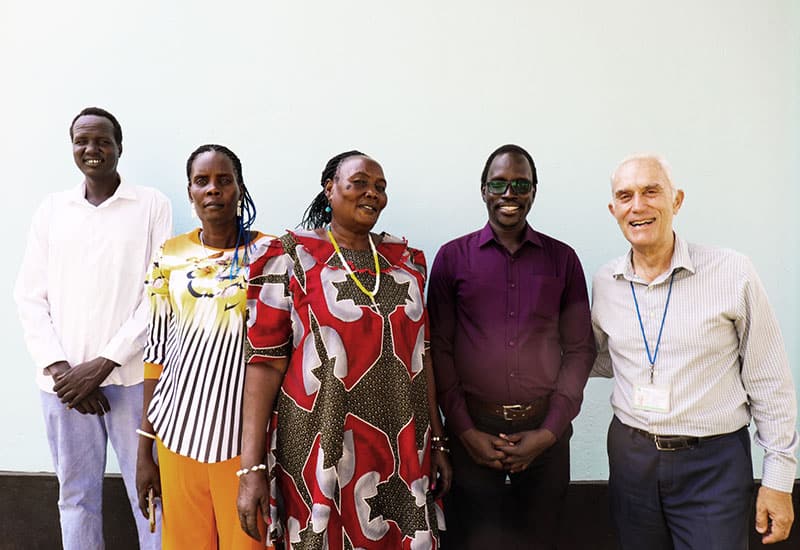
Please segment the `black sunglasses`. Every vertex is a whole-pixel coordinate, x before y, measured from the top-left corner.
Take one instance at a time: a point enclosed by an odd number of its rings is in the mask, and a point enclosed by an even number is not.
[[[532,181],[523,179],[510,180],[512,181],[500,180],[494,180],[486,182],[486,186],[490,193],[498,195],[505,194],[509,186],[510,186],[514,194],[522,195],[528,193],[533,189],[534,185]]]

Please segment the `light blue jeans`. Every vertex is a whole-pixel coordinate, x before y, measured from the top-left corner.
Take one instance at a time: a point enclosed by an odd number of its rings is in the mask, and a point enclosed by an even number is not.
[[[102,491],[108,444],[109,439],[116,454],[137,528],[141,550],[160,549],[160,526],[156,533],[150,533],[148,523],[139,510],[135,483],[138,436],[135,431],[140,425],[142,411],[143,383],[129,387],[114,385],[102,387],[102,391],[108,400],[111,410],[102,417],[88,414],[84,415],[66,408],[55,394],[40,392],[48,440],[60,489],[58,505],[64,550],[103,550]],[[160,510],[157,525],[161,525]]]

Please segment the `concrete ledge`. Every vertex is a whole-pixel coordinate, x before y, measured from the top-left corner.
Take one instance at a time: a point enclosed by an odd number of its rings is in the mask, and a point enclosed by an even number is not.
[[[60,548],[60,531],[57,506],[58,483],[54,475],[0,471],[0,550],[51,550]],[[607,484],[603,481],[572,482],[567,498],[564,526],[561,530],[561,548],[568,550],[611,550],[617,548],[610,522],[607,500]],[[108,475],[105,480],[103,500],[105,537],[108,550],[137,550],[138,544],[132,517],[120,475]],[[751,548],[794,549],[800,548],[800,529],[797,518],[789,541],[767,547],[760,544],[759,538],[752,528]],[[796,516],[800,516],[800,480],[796,480],[793,498]]]

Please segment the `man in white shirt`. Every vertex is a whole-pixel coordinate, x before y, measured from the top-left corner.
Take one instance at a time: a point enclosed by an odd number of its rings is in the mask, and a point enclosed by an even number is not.
[[[139,514],[135,482],[137,434],[142,412],[143,350],[147,306],[143,299],[143,281],[152,255],[171,232],[171,209],[168,199],[157,190],[128,184],[116,170],[122,150],[122,131],[115,117],[102,109],[90,107],[77,114],[70,127],[74,161],[85,178],[76,188],[49,195],[36,211],[14,293],[27,345],[34,361],[50,448],[60,487],[59,508],[64,550],[104,549],[101,509],[107,445],[109,439],[116,453],[139,534],[140,548],[160,548],[160,534],[150,534],[147,520]]]
[[[797,466],[796,397],[780,330],[761,283],[749,259],[737,252],[689,244],[673,233],[673,219],[684,201],[684,192],[673,185],[668,164],[656,155],[635,155],[624,160],[613,173],[610,209],[631,247],[627,255],[603,266],[593,278],[592,319],[599,353],[592,374],[616,378],[611,400],[614,416],[608,434],[609,488],[612,514],[622,549],[720,548],[747,549],[753,496],[752,464],[748,426],[751,420],[756,424],[756,442],[765,449],[762,485],[756,500],[755,525],[765,544],[787,539],[793,520],[791,494]]]

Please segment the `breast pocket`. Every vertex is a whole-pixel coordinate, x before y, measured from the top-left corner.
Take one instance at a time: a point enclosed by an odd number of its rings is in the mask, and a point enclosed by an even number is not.
[[[564,291],[564,281],[558,277],[538,275],[532,275],[523,294],[523,301],[527,301],[524,311],[528,312],[529,320],[537,325],[544,325],[557,324],[559,319],[561,299]]]

